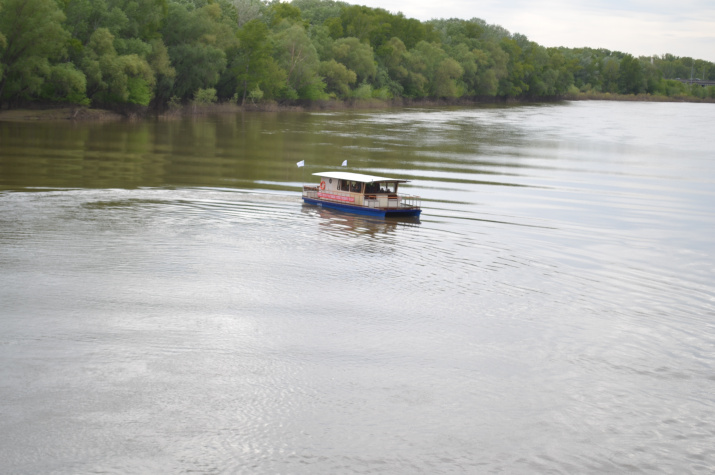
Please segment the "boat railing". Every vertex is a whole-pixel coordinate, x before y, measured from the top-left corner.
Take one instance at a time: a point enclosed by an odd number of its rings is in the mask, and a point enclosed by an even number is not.
[[[400,197],[400,207],[405,208],[421,208],[421,199],[419,196],[402,194]]]
[[[374,208],[389,209],[417,209],[421,208],[421,200],[420,196],[401,194],[363,194],[334,190],[326,191],[320,190],[318,186],[303,185],[303,196],[312,199],[317,199]]]
[[[313,199],[317,199],[318,197],[319,187],[317,186],[304,185],[303,187],[303,191],[302,196],[305,197]]]

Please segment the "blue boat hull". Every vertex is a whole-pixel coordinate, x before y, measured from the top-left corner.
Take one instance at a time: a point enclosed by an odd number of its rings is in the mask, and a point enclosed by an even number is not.
[[[356,214],[371,216],[386,217],[419,217],[422,209],[388,209],[372,208],[361,206],[350,205],[341,203],[319,200],[303,197],[303,202],[310,204],[344,211]]]

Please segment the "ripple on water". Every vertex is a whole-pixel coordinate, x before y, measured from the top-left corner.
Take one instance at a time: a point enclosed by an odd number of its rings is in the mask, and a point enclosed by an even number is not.
[[[253,181],[236,172],[248,190],[214,188],[50,189],[0,192],[0,426],[0,458],[12,473],[162,472],[239,473],[425,472],[711,472],[714,466],[714,328],[712,191],[713,173],[710,145],[690,143],[708,132],[690,118],[705,110],[670,105],[650,120],[656,108],[604,103],[434,111],[301,115],[295,128],[310,145],[348,152],[351,164],[362,171],[413,178],[409,191],[424,197],[420,220],[384,220],[350,215],[301,204],[294,174],[281,172]],[[295,169],[292,154],[259,155],[276,170]],[[688,124],[685,139],[668,137],[666,115]],[[223,168],[238,147],[217,150]],[[311,143],[310,128],[321,131]],[[242,131],[228,123],[229,135]]]

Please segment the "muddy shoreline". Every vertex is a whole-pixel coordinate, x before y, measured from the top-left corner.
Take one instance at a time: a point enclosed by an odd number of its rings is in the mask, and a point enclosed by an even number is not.
[[[125,108],[118,110],[96,109],[78,106],[35,105],[27,108],[0,110],[0,121],[19,121],[23,122],[42,121],[106,121],[149,118],[164,119],[248,111],[253,112],[306,111],[365,109],[385,109],[409,107],[439,107],[514,104],[554,103],[563,101],[598,100],[652,102],[678,102],[715,103],[714,99],[700,99],[689,97],[672,97],[645,95],[623,95],[604,93],[583,94],[553,97],[505,98],[488,97],[449,99],[422,99],[418,100],[404,99],[389,101],[377,100],[355,101],[298,101],[287,103],[267,103],[239,105],[230,103],[203,105],[191,104],[159,112],[148,108]]]

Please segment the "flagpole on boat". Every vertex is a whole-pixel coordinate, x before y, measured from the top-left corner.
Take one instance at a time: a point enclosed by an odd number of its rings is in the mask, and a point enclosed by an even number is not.
[[[301,176],[302,184],[303,187],[306,183],[305,182],[305,178],[304,174],[305,174],[304,168],[305,164],[305,160],[302,160],[296,163],[297,167],[302,168],[303,168]]]

